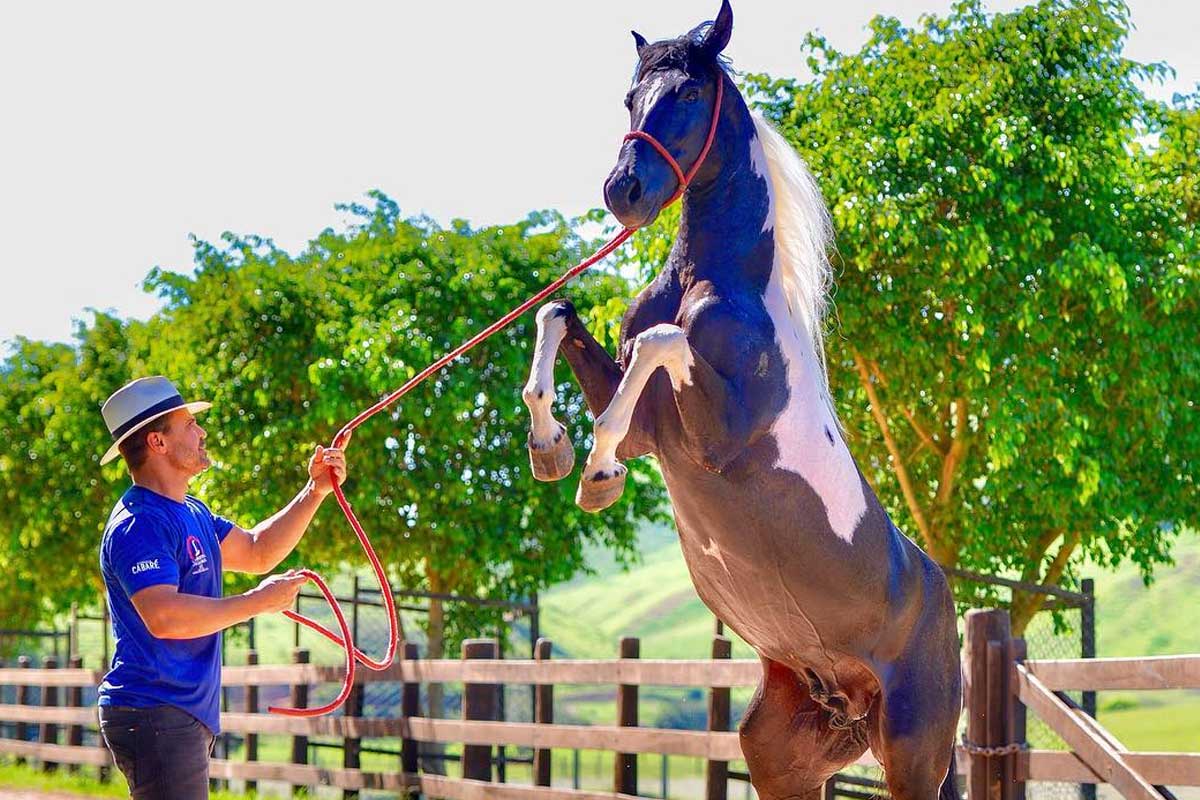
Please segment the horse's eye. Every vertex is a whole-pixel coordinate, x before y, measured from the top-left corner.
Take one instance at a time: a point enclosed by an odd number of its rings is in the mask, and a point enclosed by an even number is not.
[[[700,94],[699,90],[695,88],[692,88],[685,91],[682,99],[687,103],[696,102],[699,98]]]
[[[624,100],[624,105],[627,110],[631,110],[634,92],[631,90],[625,95]]]

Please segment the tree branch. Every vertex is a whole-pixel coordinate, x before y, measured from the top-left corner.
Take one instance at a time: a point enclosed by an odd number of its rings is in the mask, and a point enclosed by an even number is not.
[[[922,536],[927,545],[932,548],[937,544],[918,499],[898,446],[892,435],[888,421],[878,397],[867,366],[860,353],[854,350],[854,360],[861,383],[868,396],[872,414],[880,428],[888,451],[892,458],[896,474],[907,505]]]
[[[966,453],[968,441],[965,419],[966,402],[964,398],[960,397],[954,401],[954,422],[951,435],[952,439],[950,446],[943,461],[936,502],[941,507],[947,506],[950,501],[957,473],[958,467]]]
[[[914,431],[923,443],[934,453],[945,458],[946,452],[932,437],[928,430],[918,422],[913,412],[904,405],[901,405],[901,412],[909,422]],[[887,382],[876,361],[870,360],[869,367],[871,372],[882,386],[887,387]]]

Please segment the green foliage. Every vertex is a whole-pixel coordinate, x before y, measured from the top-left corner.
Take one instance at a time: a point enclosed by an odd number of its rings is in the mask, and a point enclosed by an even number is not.
[[[0,600],[5,625],[62,611],[71,600],[96,601],[96,550],[105,515],[126,482],[119,464],[101,473],[95,464],[108,438],[97,409],[107,395],[131,376],[160,373],[173,377],[187,395],[214,401],[202,417],[215,463],[193,486],[219,512],[248,527],[278,509],[303,485],[305,463],[316,443],[327,443],[342,424],[546,284],[590,248],[559,215],[537,213],[513,225],[475,230],[458,221],[446,230],[426,219],[403,220],[392,200],[375,193],[371,206],[349,206],[359,221],[345,232],[324,231],[294,258],[262,238],[227,235],[221,246],[196,241],[194,276],[152,272],[146,286],[164,296],[168,305],[145,325],[98,316],[94,325],[82,327],[75,348],[23,342],[3,366],[0,530],[12,537],[0,556],[20,591]],[[432,377],[396,405],[363,425],[350,445],[349,498],[393,579],[402,585],[500,598],[523,597],[577,572],[585,542],[611,548],[622,561],[633,557],[635,520],[661,514],[663,491],[647,465],[636,466],[623,503],[605,516],[586,516],[573,502],[574,483],[539,484],[530,476],[525,445],[527,418],[519,391],[527,377],[535,329],[532,312]],[[285,566],[303,565],[326,571],[364,561],[356,539],[331,500]],[[628,292],[626,281],[597,270],[582,277],[567,291],[583,312]],[[570,421],[579,449],[589,444],[586,406],[564,363],[559,372],[562,418]],[[495,622],[495,610],[473,615],[454,610],[449,619],[451,639]]]
[[[784,132],[816,174],[834,218],[839,259],[834,321],[827,354],[836,401],[860,463],[893,516],[941,561],[991,572],[1016,570],[1029,580],[1070,578],[1083,556],[1105,566],[1133,560],[1148,580],[1155,564],[1168,562],[1171,541],[1181,524],[1195,524],[1200,514],[1194,476],[1200,443],[1194,400],[1200,393],[1200,350],[1197,346],[1200,117],[1195,96],[1168,107],[1146,98],[1135,82],[1164,74],[1165,66],[1131,63],[1120,52],[1129,27],[1125,5],[1105,0],[1045,1],[1010,14],[987,16],[977,2],[960,2],[946,18],[926,17],[912,30],[887,17],[874,20],[868,42],[857,53],[839,53],[817,36],[806,42],[815,78],[808,82],[757,75],[746,80],[760,110]],[[657,244],[641,243],[642,270],[660,264],[670,228],[662,227]]]

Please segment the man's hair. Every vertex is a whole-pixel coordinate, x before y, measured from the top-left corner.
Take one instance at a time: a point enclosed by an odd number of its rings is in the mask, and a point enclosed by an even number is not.
[[[139,468],[145,463],[149,455],[147,436],[154,432],[163,433],[169,430],[171,414],[164,414],[138,428],[118,446],[119,451],[131,470]]]

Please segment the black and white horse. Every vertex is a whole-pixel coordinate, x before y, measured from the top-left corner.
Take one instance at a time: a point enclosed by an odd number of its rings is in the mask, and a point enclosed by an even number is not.
[[[561,352],[579,381],[595,419],[595,441],[582,475],[577,502],[596,512],[618,499],[625,482],[624,460],[646,455],[657,457],[671,498],[682,549],[697,592],[710,609],[758,652],[764,675],[739,730],[752,781],[761,798],[816,798],[824,780],[871,748],[885,769],[892,796],[900,800],[954,797],[950,755],[962,701],[954,607],[942,570],[894,526],[850,455],[832,406],[823,355],[824,316],[830,282],[831,221],[813,177],[785,139],[749,110],[718,57],[732,34],[732,14],[726,1],[717,18],[676,39],[649,44],[635,32],[639,64],[627,98],[632,128],[655,138],[684,169],[697,163],[714,113],[718,121],[711,150],[684,193],[680,231],[665,268],[633,301],[623,320],[619,357],[616,361],[592,338],[568,301],[540,308],[532,376],[522,393],[533,417],[528,449],[538,479],[561,480],[575,462],[570,437],[552,415],[554,359]],[[626,227],[646,226],[681,184],[675,169],[647,140],[627,140],[604,187],[607,206]]]

